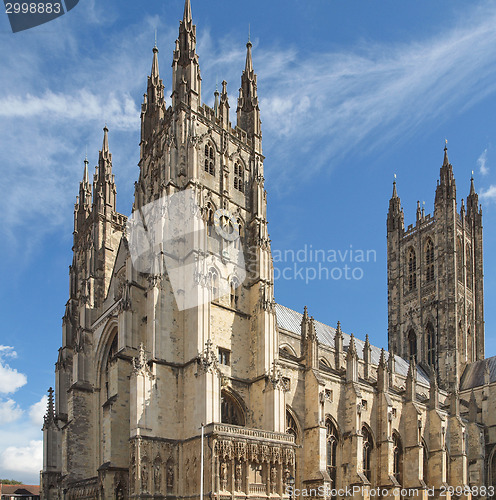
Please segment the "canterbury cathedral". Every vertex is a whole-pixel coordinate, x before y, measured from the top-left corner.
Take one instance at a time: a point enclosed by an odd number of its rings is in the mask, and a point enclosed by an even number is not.
[[[454,173],[445,148],[431,216],[418,204],[415,222],[407,226],[395,181],[387,215],[388,350],[375,347],[368,338],[345,333],[339,322],[329,327],[311,316],[311,307],[295,311],[275,302],[272,254],[268,228],[260,111],[251,45],[248,41],[238,96],[230,98],[225,80],[212,108],[202,102],[200,67],[190,1],[186,0],[172,59],[171,97],[165,98],[156,45],[141,107],[140,159],[131,217],[116,212],[116,193],[108,128],[103,129],[103,143],[92,178],[85,160],[74,213],[73,259],[69,271],[69,294],[62,323],[62,340],[55,366],[55,389],[50,388],[44,424],[44,459],[41,481],[43,499],[212,499],[293,499],[304,496],[332,499],[355,498],[488,498],[496,486],[496,358],[484,359],[484,325],[482,212],[472,178],[467,197],[458,204]],[[183,193],[191,193],[198,231],[146,244],[155,257],[147,269],[136,255],[129,218],[149,216],[153,204],[166,211],[169,201]],[[230,122],[230,106],[236,102],[236,125]],[[188,273],[192,276],[189,284],[177,278]],[[191,214],[183,211],[185,227]]]

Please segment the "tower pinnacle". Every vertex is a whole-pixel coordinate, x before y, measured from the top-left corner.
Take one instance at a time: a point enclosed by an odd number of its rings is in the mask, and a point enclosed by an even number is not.
[[[104,135],[102,149],[102,154],[104,157],[108,157],[109,152],[108,137],[108,129],[106,123],[103,129],[104,133]]]
[[[261,126],[260,115],[257,92],[257,77],[253,70],[252,49],[252,44],[249,40],[246,45],[247,49],[245,68],[242,74],[241,81],[241,87],[239,93],[237,112],[237,122],[239,127],[246,131],[249,136],[261,136]]]
[[[192,22],[192,20],[191,5],[190,0],[185,0],[185,3],[183,17],[183,22],[188,23]]]

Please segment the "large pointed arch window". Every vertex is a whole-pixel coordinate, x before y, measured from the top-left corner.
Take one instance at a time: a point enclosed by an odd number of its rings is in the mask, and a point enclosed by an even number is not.
[[[337,429],[330,418],[326,418],[326,456],[327,470],[331,483],[331,489],[336,489],[337,467],[337,459],[338,437]]]
[[[414,249],[410,248],[407,255],[408,278],[407,277],[408,287],[409,291],[416,289],[417,285],[417,267],[416,254]]]
[[[363,426],[362,428],[363,444],[363,473],[368,480],[371,481],[371,459],[373,447],[373,442],[371,433],[367,427]]]
[[[436,343],[437,345],[436,338],[436,334],[432,323],[428,323],[426,329],[427,358],[428,365],[435,369],[436,367]]]
[[[396,432],[393,435],[393,475],[397,482],[401,485],[402,483],[403,453],[402,444],[399,436]]]
[[[245,425],[244,413],[240,405],[233,396],[226,391],[222,391],[221,396],[221,419],[222,423],[233,425],[241,426]]]
[[[410,359],[414,359],[415,362],[417,359],[417,338],[414,330],[412,329],[411,329],[408,334],[408,344],[409,350],[408,354]]]
[[[425,264],[426,266],[425,270],[426,276],[426,282],[430,282],[434,281],[434,245],[432,239],[428,237],[425,247]]]

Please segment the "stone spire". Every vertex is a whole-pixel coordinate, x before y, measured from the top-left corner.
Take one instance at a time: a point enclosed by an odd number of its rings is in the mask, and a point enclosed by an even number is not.
[[[443,163],[440,170],[440,181],[436,190],[435,204],[437,205],[442,202],[446,203],[451,201],[456,201],[456,183],[454,177],[452,165],[449,163],[447,145],[447,140],[445,145]]]
[[[75,207],[75,213],[74,230],[78,231],[91,212],[92,201],[91,198],[91,185],[89,181],[88,166],[88,162],[87,157],[85,157],[83,175],[82,181],[80,182],[79,193]]]
[[[410,364],[406,380],[406,397],[407,401],[416,401],[416,392],[417,372],[417,368],[415,362],[414,357],[411,357]]]
[[[366,334],[366,336],[363,350],[364,370],[364,376],[367,380],[370,376],[371,360],[371,355],[372,349],[370,343],[368,334]]]
[[[341,360],[343,353],[343,337],[341,329],[341,325],[339,321],[338,321],[336,330],[335,331],[334,341],[335,355],[335,367],[337,370],[341,369]]]
[[[401,201],[397,193],[396,176],[393,183],[393,191],[392,196],[389,202],[389,209],[387,219],[387,223],[388,233],[396,230],[404,230],[404,216],[403,211],[401,205]]]
[[[439,408],[439,394],[437,378],[438,378],[436,370],[432,370],[431,373],[430,379],[429,402],[429,407],[431,410],[435,410]]]
[[[470,190],[469,194],[467,198],[467,215],[470,217],[477,215],[481,215],[481,212],[479,210],[479,202],[478,195],[476,192],[474,182],[473,172],[472,171]]]
[[[44,426],[49,426],[55,422],[54,396],[54,391],[52,387],[51,386],[48,390],[48,394],[47,409],[44,418]]]
[[[387,392],[389,388],[389,377],[387,365],[384,348],[382,348],[377,372],[377,390],[380,392]]]
[[[230,108],[228,100],[227,87],[227,83],[224,79],[222,82],[222,90],[220,95],[219,116],[222,122],[222,126],[226,129],[230,129],[229,114],[229,110]]]
[[[354,335],[351,333],[350,341],[346,358],[346,364],[347,362],[346,371],[346,378],[347,382],[358,382],[358,356],[355,343]]]
[[[192,22],[192,18],[191,5],[190,0],[185,0],[185,3],[183,17],[183,22],[187,22],[190,23]]]
[[[99,160],[94,179],[93,191],[94,195],[93,200],[93,205],[99,213],[106,213],[108,210],[115,211],[116,207],[116,189],[114,176],[112,173],[112,156],[109,150],[108,133],[108,129],[106,125],[103,130],[104,134],[102,148],[99,153]]]
[[[242,74],[237,109],[237,125],[247,132],[248,136],[254,136],[261,137],[261,127],[260,114],[257,91],[257,77],[253,70],[252,51],[252,44],[249,40],[246,45],[247,49],[245,68]]]
[[[179,35],[176,44],[173,56],[173,81],[172,104],[175,109],[182,102],[196,111],[201,102],[201,80],[198,56],[196,53],[196,27],[192,21],[191,7],[190,0],[185,1],[183,18],[179,26]]]
[[[216,88],[214,92],[214,112],[216,117],[220,116],[219,115],[219,94],[218,89],[216,84]]]
[[[151,138],[155,131],[159,129],[160,124],[164,117],[166,109],[166,105],[164,95],[164,85],[159,73],[158,50],[156,44],[153,49],[152,65],[150,75],[147,82],[147,90],[145,94],[141,109],[141,145],[142,149],[151,142]]]

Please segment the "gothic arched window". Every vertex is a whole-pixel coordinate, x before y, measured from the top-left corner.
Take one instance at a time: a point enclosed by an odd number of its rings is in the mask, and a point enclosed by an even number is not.
[[[234,188],[241,192],[243,192],[244,184],[244,171],[242,164],[238,162],[236,162],[234,166]]]
[[[212,145],[210,144],[206,144],[205,147],[205,151],[204,170],[211,175],[215,176],[215,162],[214,149]]]
[[[371,434],[367,427],[363,426],[362,428],[363,444],[363,473],[368,480],[371,481],[371,458],[373,446],[373,443]]]
[[[472,272],[473,268],[472,263],[472,254],[471,249],[469,245],[467,245],[466,250],[466,284],[467,288],[471,290],[472,288],[473,279]]]
[[[416,362],[417,358],[417,338],[415,333],[413,329],[411,329],[408,334],[408,342],[409,350],[408,354],[410,359],[413,358]]]
[[[215,300],[218,298],[219,282],[219,277],[218,273],[216,269],[212,267],[209,271],[209,276],[208,276],[211,292],[211,300]]]
[[[293,435],[296,443],[298,432],[298,431],[296,422],[293,416],[290,412],[290,411],[286,410],[286,433]]]
[[[239,291],[240,285],[238,279],[234,276],[231,280],[230,289],[231,287],[230,293],[230,297],[231,307],[235,309],[239,308],[238,307],[239,299]]]
[[[435,369],[436,367],[436,336],[434,328],[432,324],[428,322],[426,329],[426,333],[427,355],[427,361],[429,366]]]
[[[457,237],[457,271],[458,281],[462,282],[462,284],[464,279],[463,266],[463,246],[461,237]]]
[[[490,484],[496,488],[496,448],[494,449],[493,450],[492,455],[489,462],[489,470]]]
[[[104,377],[106,399],[108,400],[110,396],[110,386],[109,388],[110,380],[110,366],[118,350],[118,337],[117,332],[115,332],[111,341],[106,358],[105,364]]]
[[[434,281],[434,245],[432,239],[428,238],[425,248],[425,254],[426,276],[426,282],[430,282]]]
[[[232,395],[225,391],[221,391],[221,422],[227,424],[241,426],[245,426],[244,415],[239,403],[235,399]]]
[[[398,434],[394,432],[393,437],[393,475],[397,482],[401,485],[402,481],[403,451],[400,438]]]
[[[415,250],[411,247],[408,252],[408,288],[410,291],[416,289],[417,285],[416,275],[417,265]]]
[[[206,213],[206,217],[207,233],[209,237],[213,236],[214,232],[214,211],[213,206],[209,204],[207,207]]]
[[[331,481],[331,490],[336,488],[337,466],[337,457],[338,435],[337,430],[331,419],[327,417],[326,422],[326,457],[327,471]]]

